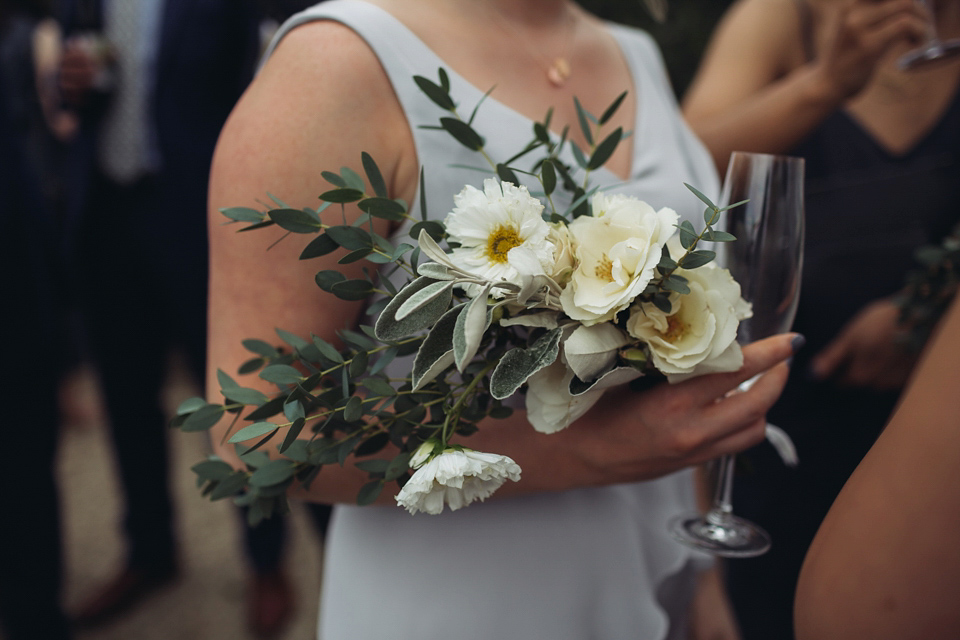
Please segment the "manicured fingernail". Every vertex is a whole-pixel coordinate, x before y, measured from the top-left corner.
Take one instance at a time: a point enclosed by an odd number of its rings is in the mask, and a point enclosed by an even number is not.
[[[791,341],[791,346],[794,353],[798,352],[806,343],[806,338],[801,334],[797,334]]]

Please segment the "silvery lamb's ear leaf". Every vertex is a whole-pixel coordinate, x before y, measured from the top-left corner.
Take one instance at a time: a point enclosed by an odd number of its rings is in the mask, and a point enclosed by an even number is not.
[[[453,345],[457,369],[462,372],[475,355],[489,320],[487,310],[487,300],[491,286],[488,282],[483,288],[480,293],[469,302],[458,316],[453,335]]]
[[[422,228],[418,237],[418,244],[422,253],[435,262],[449,267],[456,268],[448,256],[428,232],[425,228]]]
[[[447,309],[450,303],[450,298],[443,296],[434,299],[423,307],[399,321],[394,315],[403,303],[419,291],[438,281],[421,276],[404,287],[387,305],[376,320],[375,334],[378,339],[384,341],[392,341],[401,339],[428,327],[434,323]]]
[[[423,341],[419,349],[413,365],[411,381],[415,392],[434,379],[440,373],[455,362],[453,347],[453,335],[457,320],[465,305],[461,304],[451,309],[440,318]]]
[[[448,305],[452,298],[452,292],[453,282],[445,281],[447,282],[436,282],[427,286],[420,290],[410,297],[399,307],[395,313],[395,317],[398,321],[402,320],[431,302],[438,298],[446,298]]]
[[[503,356],[492,374],[490,384],[490,392],[494,398],[502,400],[514,394],[528,378],[537,372],[553,363],[559,354],[559,346],[562,330],[558,328],[550,331],[542,336],[527,349],[517,348],[512,349]]]
[[[427,262],[419,266],[417,271],[419,275],[429,277],[438,280],[452,280],[456,278],[456,275],[452,274],[450,269],[448,266],[432,262]]]
[[[607,372],[592,382],[585,382],[576,377],[571,380],[569,391],[572,396],[579,396],[591,390],[601,390],[624,384],[642,376],[644,374],[633,367],[617,367]]]
[[[554,329],[558,327],[558,320],[559,312],[555,311],[546,311],[544,312],[520,315],[509,318],[504,318],[499,321],[500,325],[505,327],[510,326],[516,326],[537,327],[549,329]]]

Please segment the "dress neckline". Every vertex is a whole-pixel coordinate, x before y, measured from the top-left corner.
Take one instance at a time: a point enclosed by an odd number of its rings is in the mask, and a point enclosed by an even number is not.
[[[836,109],[841,118],[847,122],[881,155],[886,159],[893,162],[909,160],[922,151],[929,141],[934,138],[953,112],[960,108],[960,81],[958,81],[951,96],[942,112],[937,117],[932,127],[924,133],[919,136],[901,152],[896,152],[892,150],[874,135],[873,131],[855,115],[845,108]],[[801,43],[805,60],[809,62],[813,60],[815,56],[813,32],[813,20],[810,7],[805,0],[794,0],[799,15]]]
[[[854,129],[863,136],[876,151],[886,159],[892,162],[906,161],[911,159],[922,152],[929,142],[937,137],[941,129],[946,125],[952,114],[960,110],[960,84],[959,82],[947,104],[929,129],[917,138],[901,152],[894,151],[877,138],[870,129],[855,115],[844,108],[837,111],[845,121],[849,122]]]
[[[624,137],[630,136],[632,145],[627,177],[621,176],[603,166],[593,172],[608,175],[610,186],[616,186],[630,182],[636,178],[639,170],[638,154],[641,147],[640,138],[643,133],[642,109],[640,102],[641,89],[644,80],[642,76],[643,68],[630,53],[630,49],[624,39],[624,26],[606,21],[604,25],[616,44],[629,72],[632,83],[631,89],[635,95],[635,108],[632,118],[633,130],[624,132]],[[345,0],[345,1],[364,5],[381,14],[401,33],[424,54],[429,57],[434,67],[443,67],[450,77],[451,84],[473,95],[469,96],[471,103],[475,104],[483,98],[484,104],[481,108],[491,105],[514,118],[523,120],[532,129],[533,119],[481,89],[454,69],[402,21],[384,8],[364,0]],[[563,160],[574,166],[578,166],[569,145],[565,145],[562,155]],[[551,130],[550,134],[555,141],[559,141],[561,135]],[[416,122],[410,125],[417,126]]]

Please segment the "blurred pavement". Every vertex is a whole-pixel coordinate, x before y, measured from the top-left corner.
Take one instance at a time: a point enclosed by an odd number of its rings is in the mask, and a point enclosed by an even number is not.
[[[77,633],[76,640],[243,640],[255,637],[247,630],[243,606],[247,568],[239,540],[239,520],[228,501],[212,502],[200,497],[190,467],[208,454],[206,435],[170,431],[172,474],[171,479],[180,538],[180,580],[152,595],[139,606],[101,628]],[[73,378],[73,399],[82,414],[62,426],[58,465],[66,567],[64,600],[68,613],[120,570],[125,553],[120,529],[121,505],[106,428],[97,408],[95,384],[90,373]],[[321,567],[321,541],[303,511],[295,506],[284,563],[296,593],[295,612],[290,624],[277,640],[307,640],[315,638]],[[174,375],[166,392],[166,406],[174,407],[187,397],[198,393],[187,381]]]

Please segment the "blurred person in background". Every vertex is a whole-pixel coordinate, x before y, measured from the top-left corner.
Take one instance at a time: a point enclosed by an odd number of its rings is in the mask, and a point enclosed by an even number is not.
[[[0,4],[0,41],[3,53],[0,59],[0,232],[0,269],[6,274],[5,289],[6,363],[15,363],[15,373],[5,377],[0,396],[3,412],[3,441],[10,450],[31,454],[10,456],[0,470],[0,483],[4,488],[4,512],[0,519],[0,635],[9,640],[65,640],[70,637],[68,624],[60,603],[63,567],[58,497],[54,469],[59,417],[54,393],[62,372],[62,346],[59,342],[54,233],[54,217],[43,192],[35,156],[29,152],[27,123],[33,115],[30,105],[38,106],[31,53],[32,27],[42,17],[26,3]],[[13,55],[15,42],[21,42],[19,55]]]
[[[60,0],[66,37],[59,78],[64,100],[81,119],[68,176],[69,228],[86,336],[102,389],[126,508],[124,524],[129,553],[121,572],[75,612],[78,625],[91,626],[104,622],[175,578],[178,571],[173,507],[169,490],[166,419],[159,400],[172,347],[182,348],[197,382],[205,367],[207,260],[205,217],[208,172],[213,149],[224,120],[252,76],[260,48],[259,35],[261,7],[251,0]],[[248,591],[249,623],[256,634],[269,635],[282,627],[291,612],[292,594],[281,565],[285,524],[276,519],[255,528],[244,527],[244,538],[253,571]]]
[[[792,638],[794,592],[803,558],[821,522],[845,482],[876,439],[888,419],[915,359],[898,324],[899,309],[891,299],[904,285],[906,275],[915,265],[912,253],[922,245],[939,242],[960,217],[960,62],[956,59],[916,70],[899,69],[898,59],[927,40],[931,17],[915,0],[739,0],[720,23],[683,105],[687,119],[709,148],[722,171],[732,150],[787,154],[806,157],[807,235],[802,294],[794,328],[808,338],[808,346],[796,359],[786,391],[768,417],[794,438],[801,463],[798,469],[785,469],[771,448],[762,444],[743,457],[751,472],[735,482],[737,513],[763,525],[775,540],[772,550],[761,558],[727,564],[728,586],[746,639]],[[934,3],[937,30],[944,39],[960,36],[960,2],[945,0]]]

